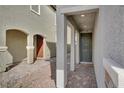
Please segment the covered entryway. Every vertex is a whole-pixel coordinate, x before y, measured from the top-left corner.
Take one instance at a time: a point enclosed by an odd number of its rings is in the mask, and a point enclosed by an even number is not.
[[[43,58],[43,51],[44,53],[43,47],[43,43],[44,45],[43,40],[44,38],[40,35],[34,35],[34,59],[37,60],[35,59],[39,59]]]
[[[27,34],[20,30],[12,29],[8,30],[6,32],[6,45],[8,46],[8,50],[12,56],[13,58],[13,63],[19,63],[20,62],[27,57],[27,52],[26,48],[27,44]]]
[[[80,36],[80,62],[92,62],[92,34],[90,33],[81,33]]]
[[[92,84],[92,80],[94,80],[96,82],[94,70],[94,65],[92,61],[92,57],[96,56],[92,50],[94,50],[94,46],[96,46],[96,37],[93,36],[96,35],[95,29],[94,31],[96,24],[95,26],[96,20],[96,15],[98,12],[98,6],[67,6],[69,7],[62,6],[58,6],[57,13],[57,73],[56,77],[57,82],[56,83],[57,87],[65,87],[67,86],[65,85],[70,85],[66,87],[85,87],[87,86],[84,86],[86,82],[88,84],[87,88],[88,87],[92,87],[94,86],[89,86]],[[70,22],[72,29],[73,27],[72,31],[71,38],[73,42],[71,42],[72,46],[71,48],[72,52],[71,54],[70,71],[68,70],[67,61],[67,48],[66,44],[67,40],[67,29],[66,29],[69,22]],[[86,62],[89,64],[78,64],[82,62]],[[87,82],[91,80],[91,84]],[[76,84],[79,84],[76,86],[72,84],[74,84],[78,83]],[[75,83],[72,83],[72,81],[75,82]],[[93,40],[93,44],[92,46],[92,42]],[[67,77],[70,76],[69,78]],[[89,76],[88,74],[89,72]],[[82,77],[81,75],[82,73]],[[75,76],[75,80],[74,78]],[[83,83],[84,85],[82,85]],[[96,51],[95,52],[96,54]],[[96,88],[96,85],[95,86]]]

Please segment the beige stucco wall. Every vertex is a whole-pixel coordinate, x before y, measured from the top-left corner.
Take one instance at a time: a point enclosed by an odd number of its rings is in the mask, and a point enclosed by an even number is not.
[[[0,47],[6,46],[6,30],[11,29],[15,29],[23,31],[28,34],[27,45],[28,46],[33,46],[33,35],[38,34],[44,36],[46,44],[45,49],[45,58],[48,58],[52,56],[55,56],[56,51],[55,49],[56,37],[55,39],[56,34],[55,17],[55,12],[52,11],[48,6],[44,6],[42,5],[40,9],[41,14],[39,15],[35,14],[34,12],[30,11],[30,6],[24,5],[19,5],[21,6],[15,5],[16,6],[11,6],[5,5],[7,6],[0,6]],[[3,57],[7,57],[5,58],[8,59],[10,58],[5,55],[3,55],[5,53],[0,52],[1,55],[2,53],[2,56],[0,55],[0,64],[1,64],[5,63],[4,60],[1,60]],[[11,61],[8,61],[8,63],[11,63]],[[29,52],[28,53],[29,55]]]
[[[6,44],[8,48],[8,50],[12,56],[13,58],[13,62],[19,62],[23,60],[25,57],[26,59],[27,52],[26,48],[27,44],[27,35],[24,33],[20,31],[16,30],[7,30],[6,35]]]
[[[5,37],[5,33],[4,33],[6,29],[11,29],[9,28],[13,29],[13,28],[22,30],[26,32],[30,35],[31,34],[40,34],[44,36],[45,36],[46,42],[55,42],[56,29],[55,28],[55,13],[47,6],[41,6],[41,14],[40,16],[30,11],[30,6],[0,6],[0,11],[3,11],[0,14],[1,20],[0,18],[1,24],[0,22],[1,29],[3,33],[2,35],[1,33],[1,37]],[[5,45],[5,38],[1,38],[4,39],[0,41],[1,46],[2,45]],[[46,54],[47,56],[47,53]]]

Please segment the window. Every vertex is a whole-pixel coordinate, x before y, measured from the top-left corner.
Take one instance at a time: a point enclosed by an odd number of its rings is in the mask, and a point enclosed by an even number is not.
[[[39,15],[40,15],[40,5],[30,5],[30,10],[35,13]]]

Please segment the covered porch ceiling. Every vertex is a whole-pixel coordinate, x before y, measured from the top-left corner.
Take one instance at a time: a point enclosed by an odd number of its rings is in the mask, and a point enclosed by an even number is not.
[[[80,32],[80,33],[87,32],[92,32],[94,30],[94,26],[95,22],[96,12],[88,12],[90,13],[85,13],[73,15],[69,15],[68,17],[69,21],[73,22],[76,26],[77,28]]]
[[[84,12],[80,11],[82,12],[78,12],[67,14],[68,16],[68,20],[74,24],[77,28],[80,33],[82,33],[93,32],[95,23],[95,19],[97,11],[98,10],[94,9],[90,11],[84,11],[86,12],[82,11]],[[51,5],[51,6],[56,12],[56,5]],[[66,7],[71,7],[69,6],[63,6]],[[60,7],[62,7],[61,5]]]

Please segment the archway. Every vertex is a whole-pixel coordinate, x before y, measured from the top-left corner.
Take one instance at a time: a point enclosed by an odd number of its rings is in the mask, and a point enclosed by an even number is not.
[[[27,44],[27,34],[20,30],[12,29],[10,29],[6,31],[6,45],[8,46],[8,50],[13,57],[13,63],[16,63],[14,64],[18,63],[23,62],[21,61],[27,57],[27,52],[26,48]]]
[[[44,41],[43,43],[44,38],[40,35],[36,34],[38,35],[34,35],[34,59],[37,60],[35,59],[39,59],[43,58],[44,54],[42,53],[44,52],[43,47]]]

